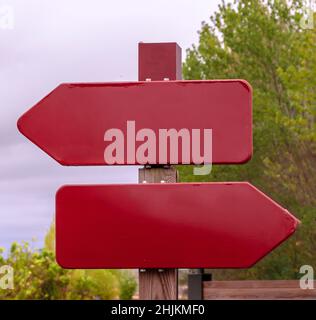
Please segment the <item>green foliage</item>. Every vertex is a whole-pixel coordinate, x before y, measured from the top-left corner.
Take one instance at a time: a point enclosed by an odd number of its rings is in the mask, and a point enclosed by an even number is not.
[[[117,277],[118,281],[118,285],[120,294],[119,295],[120,299],[124,300],[128,300],[132,298],[136,290],[137,286],[137,284],[135,280],[135,277],[131,275],[130,271],[112,270],[110,271]]]
[[[131,299],[136,289],[136,282],[134,277],[126,271],[114,270],[70,270],[62,269],[55,261],[55,257],[52,251],[46,248],[36,251],[32,251],[27,243],[21,244],[13,243],[7,258],[3,256],[3,251],[0,251],[0,265],[10,265],[14,270],[14,289],[10,290],[6,290],[0,289],[0,299],[47,299],[51,300],[56,299]]]
[[[67,298],[76,300],[79,299],[112,299],[119,296],[118,279],[110,272],[106,270],[73,270],[70,275],[70,284],[71,290],[70,290]]]
[[[7,259],[1,256],[1,264],[10,265],[14,270],[14,290],[4,290],[0,289],[0,299],[56,299],[60,297],[65,297],[69,280],[67,276],[67,271],[62,269],[55,264],[53,254],[45,250],[37,252],[32,252],[27,243],[20,245],[13,242]]]
[[[279,202],[301,219],[302,224],[297,234],[250,270],[238,271],[216,271],[216,278],[240,278],[245,279],[260,278],[269,279],[298,277],[299,267],[304,264],[316,265],[316,196],[316,130],[315,126],[316,102],[316,30],[302,30],[299,23],[304,11],[304,1],[239,0],[232,3],[222,2],[217,11],[210,19],[210,23],[203,22],[199,35],[199,43],[187,51],[187,57],[183,66],[184,78],[189,79],[214,79],[237,78],[245,79],[252,85],[253,89],[254,156],[247,165],[214,166],[210,176],[193,176],[191,167],[179,166],[181,181],[250,181]]]

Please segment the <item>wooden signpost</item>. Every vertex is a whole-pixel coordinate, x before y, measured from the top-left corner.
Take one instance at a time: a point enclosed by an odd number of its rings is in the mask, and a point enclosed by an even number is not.
[[[176,43],[156,44],[149,44],[139,43],[138,81],[169,81],[182,79],[182,68],[181,49]],[[139,298],[145,300],[176,300],[178,297],[178,268],[139,268]],[[174,183],[178,182],[178,172],[174,167],[168,166],[149,166],[139,169],[139,183]],[[167,120],[169,118],[170,110],[166,110],[164,116]],[[176,117],[180,117],[179,113]]]
[[[249,268],[294,233],[299,221],[287,211],[253,186],[246,182],[200,183],[178,183],[178,174],[173,164],[245,163],[252,156],[252,89],[245,80],[181,81],[181,48],[175,43],[148,44],[139,43],[139,81],[120,83],[64,84],[59,86],[21,117],[18,122],[18,128],[23,134],[62,165],[145,165],[139,172],[139,184],[130,185],[64,186],[56,194],[56,255],[58,263],[65,268],[139,268],[139,293],[141,299],[177,299],[178,277],[178,268]],[[199,153],[204,145],[204,156]]]

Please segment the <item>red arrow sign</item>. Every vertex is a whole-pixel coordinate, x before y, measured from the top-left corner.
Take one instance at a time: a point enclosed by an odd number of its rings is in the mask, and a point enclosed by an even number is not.
[[[66,165],[142,164],[191,163],[209,163],[208,159],[199,156],[212,151],[212,163],[243,163],[250,159],[252,152],[252,131],[251,88],[244,80],[217,80],[215,81],[168,81],[78,84],[62,84],[22,116],[18,122],[18,128],[23,134],[61,164]],[[171,129],[175,135],[175,145],[171,148],[172,142],[165,133]],[[155,146],[147,149],[148,154],[142,157],[142,153],[146,153],[144,144],[155,141]],[[212,138],[207,138],[206,133],[210,134],[211,129]],[[166,150],[161,152],[160,142]],[[122,148],[113,150],[114,146]]]
[[[108,185],[92,186],[65,186],[58,191],[56,198],[56,253],[59,264],[66,268],[239,268],[250,267],[291,235],[299,224],[297,219],[249,183],[169,184]]]

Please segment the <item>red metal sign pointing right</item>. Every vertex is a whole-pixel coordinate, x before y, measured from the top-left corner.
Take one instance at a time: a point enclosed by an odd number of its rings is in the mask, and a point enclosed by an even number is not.
[[[95,186],[65,186],[58,191],[56,199],[56,253],[59,264],[66,268],[249,268],[291,235],[295,230],[299,221],[287,211],[250,184],[245,182],[237,183],[171,184],[105,185]]]

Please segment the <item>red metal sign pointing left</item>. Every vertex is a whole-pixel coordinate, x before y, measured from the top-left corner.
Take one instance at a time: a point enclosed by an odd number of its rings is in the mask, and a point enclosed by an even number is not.
[[[213,81],[163,81],[141,82],[74,84],[62,84],[22,116],[18,122],[18,129],[28,138],[60,163],[64,165],[102,165],[111,164],[105,153],[105,147],[111,143],[105,141],[105,132],[112,129],[119,130],[124,134],[123,144],[125,152],[121,162],[113,164],[147,164],[135,158],[135,150],[144,142],[136,141],[134,136],[128,134],[127,121],[135,121],[135,131],[143,129],[150,129],[158,138],[160,129],[187,130],[191,133],[197,129],[201,130],[201,142],[203,146],[203,129],[212,129],[212,143],[207,143],[206,148],[212,155],[212,163],[242,163],[248,161],[252,154],[252,93],[250,85],[245,80],[215,80]],[[160,161],[157,151],[150,164],[185,163],[181,156],[183,144],[179,138],[176,143],[179,160],[172,160],[175,150],[167,151],[166,160]],[[132,155],[128,160],[127,151],[134,144]],[[192,157],[192,151],[187,162],[197,164]]]

